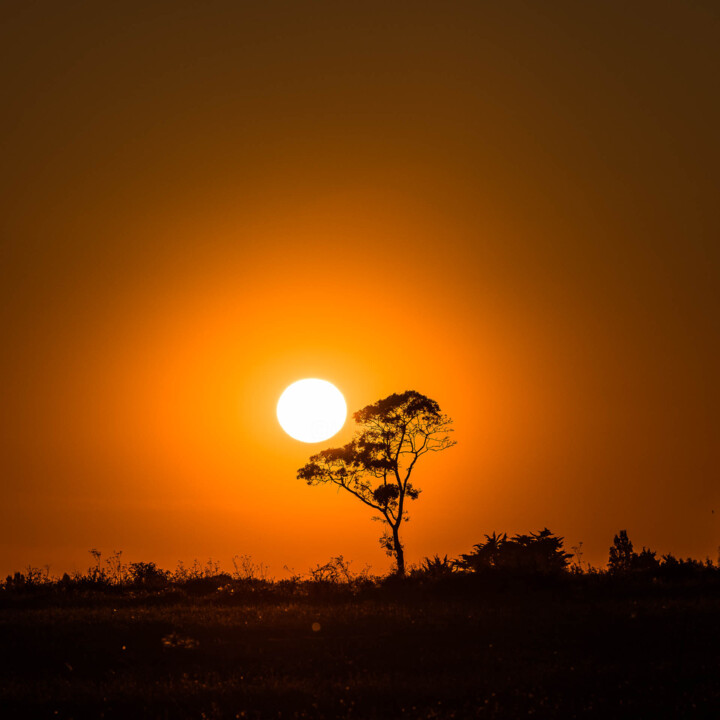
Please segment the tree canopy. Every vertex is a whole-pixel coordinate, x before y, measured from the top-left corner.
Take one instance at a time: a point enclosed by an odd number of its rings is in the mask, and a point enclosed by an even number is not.
[[[407,391],[401,394],[393,394],[353,414],[353,418],[359,427],[355,438],[343,447],[324,450],[311,457],[306,465],[299,469],[298,477],[310,485],[333,484],[345,490],[378,513],[376,517],[386,525],[380,542],[388,553],[395,556],[399,575],[405,572],[404,552],[399,533],[402,522],[408,519],[406,501],[417,499],[421,491],[410,480],[418,459],[428,453],[441,451],[452,447],[456,442],[450,438],[452,420],[441,411],[437,402],[415,391]]]

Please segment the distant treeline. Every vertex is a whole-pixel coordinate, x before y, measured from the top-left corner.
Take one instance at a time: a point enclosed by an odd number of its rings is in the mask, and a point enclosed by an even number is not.
[[[157,592],[176,590],[203,593],[214,592],[230,594],[244,590],[258,591],[276,589],[301,591],[310,587],[341,586],[356,590],[401,582],[407,585],[457,583],[466,587],[486,583],[497,585],[497,581],[523,581],[605,579],[613,583],[647,581],[666,584],[705,581],[720,585],[720,565],[709,560],[681,559],[669,554],[660,556],[644,546],[638,554],[624,529],[614,536],[606,569],[595,568],[582,561],[582,543],[566,553],[563,539],[546,528],[534,533],[513,535],[492,533],[473,546],[471,552],[452,558],[435,555],[410,568],[406,577],[372,575],[368,567],[355,573],[343,556],[337,556],[301,575],[290,571],[290,577],[280,580],[269,578],[267,566],[254,562],[249,555],[235,556],[232,561],[233,570],[228,572],[211,560],[204,564],[195,561],[189,568],[180,563],[174,571],[162,569],[153,562],[124,563],[121,551],[104,558],[99,550],[90,550],[93,562],[86,572],[64,573],[61,578],[51,575],[48,566],[42,569],[30,567],[7,577],[0,585],[0,592],[27,592],[41,589],[61,592],[89,590],[136,590]]]

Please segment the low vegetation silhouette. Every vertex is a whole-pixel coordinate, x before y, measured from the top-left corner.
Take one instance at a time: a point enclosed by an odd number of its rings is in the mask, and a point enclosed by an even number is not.
[[[342,448],[326,449],[312,456],[307,464],[298,470],[298,478],[312,485],[331,483],[345,490],[379,514],[373,518],[382,522],[385,527],[380,542],[387,553],[395,558],[397,575],[405,575],[405,558],[400,533],[401,524],[408,519],[407,501],[416,500],[421,491],[409,481],[419,458],[428,453],[444,451],[456,444],[450,437],[452,420],[441,411],[437,402],[415,391],[407,391],[401,394],[393,394],[354,413],[353,417],[359,428],[355,438]]]
[[[545,528],[538,532],[527,535],[519,534],[509,539],[506,534],[498,535],[494,532],[485,536],[485,542],[476,544],[471,553],[462,555],[457,567],[475,572],[504,571],[527,573],[558,574],[565,570],[572,555],[563,551],[563,538],[555,536],[549,529]]]
[[[48,568],[17,571],[0,584],[0,701],[4,718],[177,718],[181,720],[236,718],[422,718],[428,720],[486,717],[508,720],[531,715],[554,718],[719,717],[720,693],[716,671],[720,658],[720,567],[716,563],[657,554],[646,548],[636,554],[626,531],[616,534],[604,569],[581,563],[579,545],[572,563],[562,537],[545,528],[526,534],[489,533],[459,557],[434,555],[407,567],[405,574],[374,575],[339,555],[278,581],[248,555],[236,555],[228,571],[212,560],[166,570],[150,561],[125,563],[121,551],[105,555],[93,548],[88,570],[54,577]]]
[[[17,571],[0,583],[0,597],[18,593],[93,592],[123,592],[213,594],[241,594],[245,589],[254,595],[261,589],[267,594],[304,595],[319,585],[341,587],[351,591],[405,587],[410,588],[433,581],[447,588],[465,589],[471,592],[490,587],[486,583],[494,578],[510,578],[531,583],[538,578],[553,579],[566,586],[574,581],[594,580],[610,588],[619,588],[643,578],[653,587],[660,582],[682,582],[720,584],[720,565],[707,558],[703,561],[666,554],[658,558],[656,552],[644,547],[640,553],[635,552],[625,529],[618,532],[610,548],[606,568],[570,561],[574,554],[564,551],[564,538],[555,534],[546,527],[538,531],[511,536],[493,531],[457,558],[435,555],[410,566],[402,577],[394,571],[387,575],[372,574],[369,565],[357,571],[343,555],[335,556],[308,569],[306,573],[297,573],[285,567],[290,576],[280,579],[271,578],[265,563],[257,563],[248,555],[235,555],[232,559],[233,570],[228,571],[211,559],[203,563],[196,560],[189,567],[180,561],[174,571],[160,568],[153,562],[123,562],[121,550],[104,557],[97,548],[89,551],[93,561],[86,571],[53,577],[48,566]]]

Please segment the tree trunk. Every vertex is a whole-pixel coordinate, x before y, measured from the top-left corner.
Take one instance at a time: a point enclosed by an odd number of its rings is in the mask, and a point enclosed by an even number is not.
[[[393,527],[393,536],[394,550],[397,566],[397,574],[401,577],[405,575],[405,570],[404,551],[399,536],[399,527]]]

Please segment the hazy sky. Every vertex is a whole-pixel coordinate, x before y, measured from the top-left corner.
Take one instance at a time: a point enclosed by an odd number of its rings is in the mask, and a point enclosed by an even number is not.
[[[614,533],[625,527],[636,545],[684,556],[716,558],[720,537],[720,340],[718,189],[720,185],[720,11],[716,2],[121,2],[35,2],[5,1],[0,16],[0,114],[1,432],[0,572],[49,563],[53,572],[88,567],[90,547],[173,568],[177,560],[215,558],[228,568],[234,554],[250,554],[280,576],[284,564],[300,572],[337,554],[382,572],[389,567],[366,508],[328,488],[308,488],[294,476],[313,451],[348,441],[352,426],[323,445],[304,445],[284,435],[274,416],[281,390],[303,376],[334,381],[354,411],[393,392],[413,389],[431,396],[455,421],[457,447],[417,465],[417,485],[424,489],[405,532],[407,559],[464,552],[491,531],[526,532],[546,526],[585,548],[585,560],[604,565]]]

